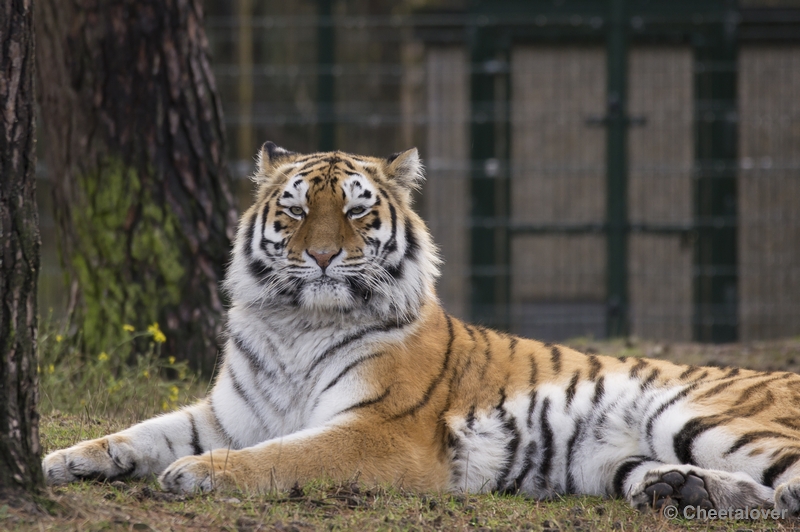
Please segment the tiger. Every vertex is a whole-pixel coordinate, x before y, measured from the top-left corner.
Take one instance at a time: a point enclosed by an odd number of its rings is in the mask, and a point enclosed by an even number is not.
[[[386,158],[354,155],[339,151],[301,154],[265,142],[256,157],[254,205],[242,215],[223,287],[229,297],[221,360],[208,397],[181,409],[142,422],[120,432],[52,452],[43,459],[44,478],[52,486],[84,479],[157,476],[162,490],[182,494],[227,489],[254,493],[285,489],[317,479],[391,484],[419,492],[513,493],[542,501],[568,493],[624,498],[635,508],[771,509],[784,515],[800,515],[800,376],[793,373],[674,364],[665,360],[585,354],[562,345],[531,340],[462,321],[446,313],[434,290],[442,261],[425,224],[411,203],[425,176],[416,148]]]

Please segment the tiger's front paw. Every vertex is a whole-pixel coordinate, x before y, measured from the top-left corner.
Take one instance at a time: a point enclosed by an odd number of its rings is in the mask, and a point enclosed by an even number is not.
[[[179,494],[183,493],[204,492],[215,490],[238,487],[237,476],[234,471],[239,468],[238,463],[237,451],[219,450],[200,455],[183,457],[172,463],[159,478],[159,482],[163,490]]]
[[[50,453],[43,460],[42,466],[45,479],[48,485],[58,485],[89,478],[108,479],[129,475],[135,471],[138,461],[134,450],[129,444],[126,438],[118,437],[105,437],[80,443],[72,447]]]

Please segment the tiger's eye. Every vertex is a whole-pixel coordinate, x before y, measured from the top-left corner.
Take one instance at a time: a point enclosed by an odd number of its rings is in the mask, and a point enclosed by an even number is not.
[[[294,206],[289,209],[290,213],[296,216],[303,216],[305,213],[303,208],[298,206]]]
[[[357,207],[351,208],[348,214],[351,216],[354,216],[359,215],[365,212],[366,208],[364,207],[359,207],[361,206]]]

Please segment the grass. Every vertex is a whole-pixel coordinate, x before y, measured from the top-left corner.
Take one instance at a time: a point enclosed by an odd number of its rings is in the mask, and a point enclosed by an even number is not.
[[[416,494],[395,486],[371,486],[355,480],[344,483],[319,481],[284,492],[253,494],[233,492],[188,496],[178,496],[161,492],[154,478],[134,481],[88,481],[50,489],[34,511],[11,508],[0,501],[0,530],[88,530],[213,530],[242,531],[274,530],[285,531],[342,530],[372,531],[441,530],[649,531],[702,530],[736,531],[751,530],[797,530],[800,520],[770,521],[702,521],[670,520],[658,514],[642,514],[630,509],[625,501],[572,495],[549,501],[535,501],[517,496],[428,493]],[[184,365],[158,359],[156,335],[132,331],[131,345],[144,339],[144,352],[123,346],[106,357],[80,357],[63,337],[57,342],[55,333],[43,333],[40,369],[42,389],[41,441],[44,453],[116,431],[158,413],[177,404],[203,392],[204,388]],[[762,369],[800,369],[800,339],[744,345],[712,346],[627,341],[606,342],[578,339],[570,344],[583,349],[621,356],[659,356],[697,364],[743,364]]]

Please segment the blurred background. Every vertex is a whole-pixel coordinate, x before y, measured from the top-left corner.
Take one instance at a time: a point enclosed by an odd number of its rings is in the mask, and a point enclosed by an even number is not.
[[[206,0],[205,26],[226,121],[230,168],[235,180],[241,211],[251,203],[253,156],[265,139],[299,152],[333,149],[384,156],[416,145],[425,163],[428,179],[415,205],[430,227],[446,261],[438,289],[445,307],[456,316],[546,340],[627,336],[669,341],[731,342],[800,336],[800,1],[652,0],[400,1],[378,0]],[[60,315],[65,299],[46,172],[41,170],[39,187],[43,249],[40,309]]]

